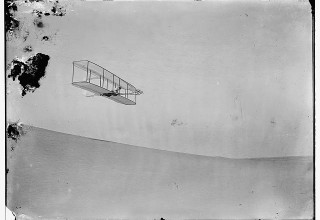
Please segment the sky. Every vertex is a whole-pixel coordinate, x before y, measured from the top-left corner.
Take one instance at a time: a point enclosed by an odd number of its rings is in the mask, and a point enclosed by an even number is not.
[[[76,2],[66,1],[67,15],[62,17],[43,17],[44,28],[33,27],[33,18],[28,8],[19,15],[23,18],[23,27],[32,31],[26,42],[12,40],[7,43],[7,63],[15,57],[30,56],[22,52],[22,48],[30,43],[34,49],[33,53],[41,52],[50,56],[45,78],[40,80],[41,86],[34,92],[21,97],[18,83],[7,79],[7,119],[11,121],[19,120],[26,124],[71,134],[151,148],[202,155],[238,158],[259,157],[312,156],[312,40],[310,7],[307,2],[234,2]],[[86,97],[82,90],[71,85],[72,69],[72,61],[87,59],[106,68],[143,91],[135,106],[125,106],[102,97]],[[41,41],[42,35],[49,35],[52,40],[48,42]]]

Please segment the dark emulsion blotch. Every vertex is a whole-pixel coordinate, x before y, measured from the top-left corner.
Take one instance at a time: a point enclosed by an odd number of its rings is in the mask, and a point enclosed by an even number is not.
[[[26,95],[27,92],[34,92],[38,87],[39,89],[40,85],[39,80],[43,77],[45,76],[45,71],[48,64],[48,62],[50,58],[49,56],[41,53],[37,53],[37,54],[31,57],[25,62],[21,61],[22,60],[15,59],[12,61],[11,72],[9,76],[8,77],[13,79],[14,81],[17,77],[22,88],[22,96]]]
[[[20,22],[15,18],[15,12],[18,10],[17,7],[16,3],[12,0],[6,0],[5,3],[5,32],[8,33],[13,32],[19,29]]]

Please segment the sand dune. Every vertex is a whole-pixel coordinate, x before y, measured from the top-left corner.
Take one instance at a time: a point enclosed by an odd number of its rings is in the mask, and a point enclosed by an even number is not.
[[[265,218],[288,219],[301,218],[308,219],[312,218],[313,208],[313,166],[312,157],[261,158],[249,159],[231,159],[216,157],[210,157],[163,151],[97,140],[55,132],[33,127],[28,127],[28,132],[16,143],[9,139],[7,143],[7,161],[9,170],[7,181],[7,204],[9,209],[18,214],[23,214],[37,218],[52,218],[61,217],[71,219],[158,219],[162,217],[166,219],[224,219]]]

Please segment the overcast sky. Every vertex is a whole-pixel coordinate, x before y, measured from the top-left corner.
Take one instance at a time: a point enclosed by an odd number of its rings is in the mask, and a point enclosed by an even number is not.
[[[32,44],[35,53],[40,52],[51,56],[46,76],[42,79],[40,88],[22,98],[16,84],[8,78],[8,103],[7,108],[8,120],[19,120],[26,124],[72,134],[146,147],[211,156],[237,157],[264,157],[312,155],[312,40],[310,7],[307,2],[274,3],[261,1],[257,2],[186,2],[180,3],[158,2],[81,2],[68,4],[66,17],[43,17],[44,28],[38,29],[27,25],[32,23],[32,18],[27,14],[23,25],[33,31],[27,42],[12,42],[8,44],[7,63],[15,56],[28,56],[20,51],[27,44]],[[101,97],[88,98],[84,96],[82,90],[71,85],[72,69],[72,61],[88,59],[106,68],[145,92],[137,98],[137,106],[125,106]],[[49,42],[40,41],[42,35],[51,35],[53,40]],[[175,118],[177,123],[172,125]]]

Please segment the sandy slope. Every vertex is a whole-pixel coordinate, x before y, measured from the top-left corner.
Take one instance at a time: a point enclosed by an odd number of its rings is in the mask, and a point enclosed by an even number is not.
[[[29,127],[27,134],[20,139],[17,144],[9,139],[7,146],[8,168],[8,207],[18,214],[24,214],[35,217],[66,217],[70,219],[85,218],[98,219],[118,218],[135,219],[153,219],[163,217],[167,219],[260,218],[310,218],[312,214],[312,192],[313,182],[312,178],[313,166],[311,157],[266,158],[254,159],[231,159],[191,155],[150,149],[97,140],[60,133],[33,127]],[[14,150],[10,149],[15,146]]]

